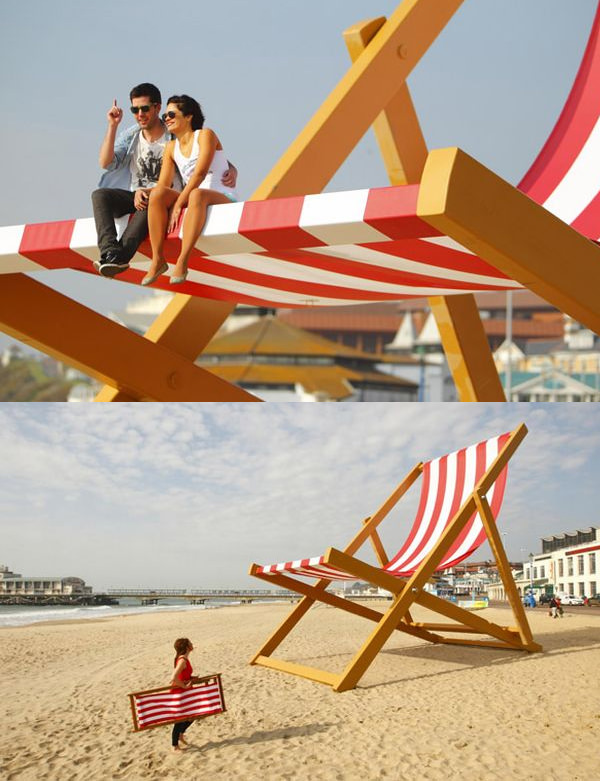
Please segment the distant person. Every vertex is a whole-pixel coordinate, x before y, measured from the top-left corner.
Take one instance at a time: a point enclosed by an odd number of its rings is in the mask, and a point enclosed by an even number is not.
[[[166,233],[174,230],[177,226],[183,209],[187,208],[183,226],[182,246],[170,279],[170,285],[179,284],[186,281],[189,257],[205,223],[208,205],[235,202],[236,197],[229,186],[224,183],[223,175],[229,165],[219,138],[213,130],[204,127],[204,116],[198,102],[187,95],[175,95],[169,98],[166,112],[163,117],[167,130],[175,136],[175,140],[168,143],[165,149],[158,185],[151,192],[148,218],[150,239],[152,246],[152,262],[148,273],[142,281],[142,285],[150,285],[168,269],[163,250]],[[172,185],[178,174],[181,178],[184,186],[181,192]]]
[[[558,618],[562,613],[562,609],[560,604],[560,600],[557,596],[553,596],[550,601],[549,605],[550,611],[550,615],[554,618]]]
[[[192,674],[192,666],[188,658],[189,654],[193,649],[193,643],[187,638],[180,638],[175,641],[174,646],[176,653],[174,663],[174,671],[172,679],[170,682],[171,692],[176,693],[189,688],[196,679]],[[193,720],[188,720],[184,721],[179,721],[174,723],[172,733],[172,747],[174,751],[186,750],[188,744],[184,737],[186,731],[193,722]]]
[[[100,149],[99,161],[102,168],[106,169],[99,183],[99,188],[91,194],[101,259],[93,265],[104,276],[113,277],[127,269],[130,261],[148,232],[148,202],[150,190],[158,183],[164,150],[171,137],[169,132],[160,118],[161,94],[155,85],[143,82],[130,91],[131,111],[135,116],[137,124],[129,127],[117,137],[117,129],[123,118],[123,110],[117,106],[116,99],[107,113],[108,128]],[[228,162],[222,172],[222,185],[228,187],[235,187],[238,171]],[[114,219],[127,214],[133,215],[119,241]],[[172,185],[176,189],[181,189],[182,183],[176,176]]]
[[[561,602],[561,598],[557,595],[555,598],[557,610],[557,617],[562,617],[564,612],[562,606]]]

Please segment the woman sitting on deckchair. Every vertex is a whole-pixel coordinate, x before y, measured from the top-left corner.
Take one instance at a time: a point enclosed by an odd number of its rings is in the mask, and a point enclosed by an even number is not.
[[[227,203],[237,200],[232,191],[224,187],[221,181],[222,175],[229,165],[219,139],[213,130],[204,127],[204,117],[200,106],[197,101],[186,95],[169,97],[163,119],[168,130],[175,136],[175,140],[168,143],[165,149],[158,185],[151,192],[148,216],[150,241],[152,246],[152,261],[148,272],[142,281],[142,285],[152,284],[159,276],[169,270],[163,252],[165,233],[176,229],[182,209],[187,208],[183,229],[182,247],[170,280],[170,284],[179,284],[186,280],[188,259],[205,222],[208,205]],[[171,188],[176,166],[185,185],[181,193]]]

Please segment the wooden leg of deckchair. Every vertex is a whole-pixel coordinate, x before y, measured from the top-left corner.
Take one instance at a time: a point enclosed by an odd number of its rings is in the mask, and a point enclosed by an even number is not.
[[[354,688],[375,658],[402,618],[414,598],[412,593],[404,593],[393,601],[392,605],[385,615],[340,676],[337,682],[333,687],[335,691],[342,692]]]
[[[510,566],[500,538],[490,506],[485,496],[476,495],[475,500],[479,510],[479,514],[487,534],[489,543],[496,560],[498,568],[508,599],[513,611],[524,647],[542,651],[541,646],[534,642],[527,617],[510,570]]]
[[[259,657],[268,657],[280,644],[315,602],[314,598],[303,597],[284,621],[267,640],[252,659],[249,664],[255,664]]]
[[[252,664],[257,663],[258,657],[267,657],[273,652],[305,614],[319,597],[321,593],[325,591],[330,582],[329,580],[321,579],[313,586],[311,594],[306,594],[303,598],[294,608],[277,630],[272,634],[250,662]],[[279,573],[269,576],[260,573],[258,565],[252,564],[249,570],[249,574],[272,583],[282,584],[284,576]],[[291,588],[296,591],[294,584]],[[287,584],[282,587],[289,588]]]

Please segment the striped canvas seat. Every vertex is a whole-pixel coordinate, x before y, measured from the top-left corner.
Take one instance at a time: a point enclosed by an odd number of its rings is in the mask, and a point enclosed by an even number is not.
[[[378,188],[213,206],[190,261],[188,279],[177,291],[203,297],[257,305],[296,307],[311,305],[340,305],[485,291],[521,289],[520,285],[416,216],[418,186]],[[0,228],[0,274],[68,268],[95,274],[91,261],[99,259],[94,221],[88,218],[61,222]],[[139,284],[148,266],[151,250],[148,239],[140,247],[128,270],[116,279]],[[166,260],[174,263],[181,243],[175,234],[166,241]],[[169,275],[163,275],[155,285],[169,290]]]
[[[140,731],[185,720],[190,720],[214,715],[226,711],[220,675],[213,675],[200,680],[189,689],[178,692],[171,692],[170,688],[160,688],[129,694],[134,727],[134,731]]]
[[[414,522],[405,542],[398,552],[384,568],[385,572],[398,577],[409,577],[417,570],[469,495],[495,459],[511,434],[507,433],[462,449],[423,464],[420,500]],[[334,580],[356,580],[356,576],[326,564],[322,556],[313,558],[262,566],[259,571],[265,575],[283,573]],[[485,532],[478,513],[473,513],[461,533],[445,554],[436,570],[441,571],[450,568],[472,555],[485,539]],[[507,471],[507,465],[489,490],[487,496],[493,515],[497,519],[503,500]]]

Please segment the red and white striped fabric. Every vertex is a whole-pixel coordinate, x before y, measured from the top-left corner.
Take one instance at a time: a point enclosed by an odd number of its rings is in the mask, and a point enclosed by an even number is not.
[[[150,690],[129,695],[132,709],[132,714],[135,732],[179,721],[201,718],[224,712],[225,706],[220,675],[215,675],[202,679],[200,683],[180,692],[171,692],[170,688],[163,688]]]
[[[188,279],[177,291],[207,298],[271,306],[339,305],[481,291],[517,289],[521,286],[448,237],[442,235],[416,216],[418,185],[330,193],[215,206],[210,208],[207,223],[190,260]],[[95,226],[92,218],[53,223],[0,228],[0,274],[66,268],[95,273],[92,262],[98,258]],[[129,270],[116,279],[139,284],[149,264],[150,247],[148,240],[141,245]],[[166,260],[174,264],[181,244],[177,233],[166,240]],[[156,287],[169,289],[167,274],[157,281]]]
[[[400,577],[410,576],[416,571],[499,453],[511,434],[506,433],[430,461],[423,465],[420,502],[411,530],[404,544],[384,569],[387,573]],[[356,576],[327,565],[323,556],[263,566],[258,569],[257,573],[268,575],[281,573],[338,580],[356,580]],[[437,568],[438,572],[447,569],[469,557],[485,539],[485,532],[478,513],[474,513]],[[505,467],[486,495],[493,514],[496,520],[503,500],[507,471]]]
[[[598,175],[600,156],[600,6],[599,2],[588,42],[581,65],[569,96],[557,123],[538,157],[519,185],[520,189],[551,212],[584,235],[594,240],[600,239],[600,179]]]

